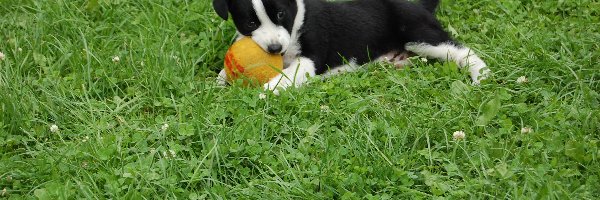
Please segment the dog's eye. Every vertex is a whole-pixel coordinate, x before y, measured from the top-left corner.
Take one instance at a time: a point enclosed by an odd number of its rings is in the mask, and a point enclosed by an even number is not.
[[[284,18],[285,16],[285,12],[283,11],[279,11],[277,14],[277,18],[280,20]]]
[[[256,28],[257,25],[256,22],[252,21],[250,21],[246,23],[246,26],[251,29]]]

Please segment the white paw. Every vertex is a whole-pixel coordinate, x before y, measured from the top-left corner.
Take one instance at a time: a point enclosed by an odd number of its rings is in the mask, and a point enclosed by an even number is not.
[[[217,77],[217,81],[216,81],[218,86],[227,86],[227,81],[224,79],[220,77]]]
[[[284,73],[278,75],[270,80],[268,83],[264,84],[264,89],[267,90],[273,91],[274,94],[278,95],[280,91],[284,90],[291,86],[298,87],[302,85],[307,82],[309,77],[315,76],[315,71],[314,62],[308,58],[300,57],[288,67],[281,71]]]
[[[293,82],[288,78],[281,75],[277,75],[277,76],[271,79],[268,83],[264,84],[264,90],[265,90],[274,91],[272,92],[276,95],[279,95],[279,90],[284,90],[290,86],[294,85],[293,84]]]
[[[222,86],[227,86],[227,75],[224,69],[222,69],[217,77],[216,81],[217,83],[217,85]]]

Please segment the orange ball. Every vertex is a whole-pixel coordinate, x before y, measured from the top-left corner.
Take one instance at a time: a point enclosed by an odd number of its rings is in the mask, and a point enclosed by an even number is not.
[[[232,44],[226,54],[224,64],[227,75],[227,81],[232,82],[238,79],[242,79],[244,85],[256,85],[260,86],[266,83],[273,78],[278,75],[283,68],[283,57],[278,54],[270,54],[265,51],[249,37],[245,37]]]

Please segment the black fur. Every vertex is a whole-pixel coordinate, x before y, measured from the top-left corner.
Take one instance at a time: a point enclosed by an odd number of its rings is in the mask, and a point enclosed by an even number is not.
[[[213,7],[218,15],[225,20],[229,19],[227,14],[231,13],[235,25],[238,31],[245,36],[250,36],[252,31],[256,30],[261,24],[253,10],[247,8],[252,8],[252,3],[248,0],[233,0],[213,0]],[[292,0],[262,0],[269,17],[273,23],[284,26],[291,33],[297,10],[296,2]],[[283,18],[278,18],[282,15],[277,16],[280,12],[283,13]],[[251,27],[250,23],[255,23]]]
[[[267,14],[273,23],[284,26],[288,32],[291,32],[293,26],[297,11],[297,6],[295,0],[262,0],[265,7]],[[283,13],[283,18],[278,18],[278,14],[279,12]]]
[[[439,4],[439,0],[421,0],[420,2],[423,6],[427,10],[432,13],[436,13],[435,12]]]
[[[218,15],[222,17],[221,15],[224,10],[217,10],[217,6],[221,9],[225,8],[230,14],[231,12],[231,17],[237,29],[241,34],[246,35],[250,35],[250,33],[260,26],[260,22],[253,9],[247,9],[252,7],[252,2],[245,0],[232,0],[236,2],[233,2],[230,0],[214,0],[213,5]],[[225,19],[227,19],[227,14],[225,14]],[[252,27],[251,23],[254,23]]]
[[[435,45],[452,41],[448,33],[444,31],[440,24],[432,13],[431,9],[419,4],[402,0],[358,0],[352,1],[330,2],[319,0],[305,0],[306,10],[304,25],[301,29],[302,34],[300,40],[302,55],[311,59],[315,62],[316,74],[321,74],[334,67],[344,64],[344,59],[355,59],[357,64],[363,64],[371,61],[391,51],[404,51],[405,44],[409,42],[423,42]],[[431,2],[425,1],[427,6],[432,6]]]
[[[229,11],[228,6],[229,0],[213,0],[213,7],[215,11],[222,19],[226,20],[228,19]]]

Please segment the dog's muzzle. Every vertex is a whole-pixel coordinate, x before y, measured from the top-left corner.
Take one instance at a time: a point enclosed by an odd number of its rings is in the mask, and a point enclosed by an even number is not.
[[[282,47],[282,45],[280,44],[271,44],[267,47],[268,52],[272,54],[276,54],[281,53]]]

